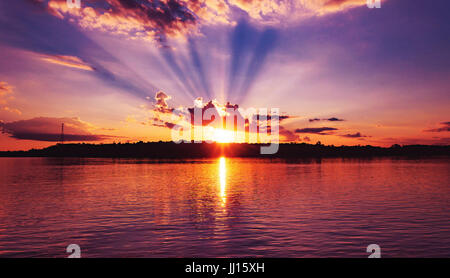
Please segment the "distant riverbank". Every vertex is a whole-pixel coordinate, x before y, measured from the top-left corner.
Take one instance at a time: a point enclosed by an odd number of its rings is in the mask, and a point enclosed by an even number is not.
[[[450,146],[412,145],[401,146],[397,145],[388,148],[371,146],[329,146],[318,144],[280,144],[278,152],[270,155],[264,155],[260,154],[260,150],[261,144],[241,144],[235,143],[227,144],[209,143],[191,144],[185,143],[177,144],[170,142],[140,142],[136,143],[116,144],[60,144],[42,149],[34,149],[27,151],[6,151],[0,152],[0,157],[111,157],[150,158],[202,158],[226,156],[227,157],[249,157],[272,158],[293,158],[316,157],[371,157],[400,156],[417,157],[440,156],[450,156]]]

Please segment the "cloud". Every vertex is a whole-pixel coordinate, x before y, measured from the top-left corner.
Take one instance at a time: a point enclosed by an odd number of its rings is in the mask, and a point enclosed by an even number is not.
[[[174,127],[177,123],[182,117],[174,117],[175,108],[169,106],[167,102],[172,97],[161,91],[158,91],[155,96],[155,102],[154,106],[151,110],[153,117],[150,119],[153,121],[152,125],[161,127],[165,127],[170,128]],[[232,107],[238,108],[238,106],[234,106],[228,103],[224,106],[220,105],[217,101],[213,100],[207,103],[203,103],[203,99],[200,97],[194,100],[195,106],[202,109],[202,115],[208,109],[216,109],[215,115],[221,115],[221,116],[225,114],[225,109]],[[175,109],[182,114],[184,114],[184,124],[189,125],[194,125],[193,117],[194,113],[194,107],[180,107]],[[201,125],[207,125],[213,121],[215,118],[213,114],[210,121],[203,120]]]
[[[426,132],[446,132],[450,131],[450,122],[443,122],[440,124],[444,126],[441,127],[432,129],[424,130]]]
[[[298,117],[294,116],[283,114],[285,115],[279,115],[278,118],[280,123],[289,119],[293,119]],[[256,120],[262,118],[260,117],[264,117],[264,115],[256,114],[254,114],[252,118],[254,119],[252,120]],[[270,115],[266,115],[267,118],[270,118]]]
[[[154,121],[153,126],[162,127],[171,129],[177,125],[174,123],[160,120],[158,121]]]
[[[64,122],[64,140],[67,141],[79,142],[84,141],[100,141],[114,137],[115,136],[93,134],[89,131],[96,128],[88,123],[84,122],[77,118],[60,118],[38,117],[27,120],[23,120],[6,123],[1,123],[2,133],[8,134],[13,138],[24,140],[44,141],[51,142],[57,142],[61,140],[61,127]]]
[[[297,118],[297,116],[285,115],[279,115],[279,121],[281,122],[285,120],[290,119]]]
[[[327,127],[319,127],[317,128],[307,128],[297,129],[296,128],[295,133],[305,133],[314,134],[325,135],[329,135],[332,133],[329,133],[331,131],[339,130],[337,128]],[[325,133],[323,132],[329,132]]]
[[[311,6],[313,6],[318,7],[317,11],[322,14],[334,12],[343,10],[354,7],[361,6],[366,6],[367,4],[367,0],[312,0],[306,2],[311,2]]]
[[[334,117],[332,117],[327,119],[323,119],[315,118],[309,119],[309,122],[323,121],[329,121],[333,122],[340,121],[346,121],[343,119],[338,118]]]
[[[345,121],[343,119],[335,118],[337,117],[334,117],[326,119],[328,121],[333,121],[331,122],[338,121]]]
[[[287,129],[282,126],[279,126],[279,136],[280,134],[283,138],[282,142],[283,141],[288,142],[295,142],[300,140],[299,136],[297,135],[293,132]]]
[[[249,128],[251,122],[258,121],[258,127],[260,133],[264,132],[271,133],[271,119],[270,114],[266,116],[265,120],[261,120],[261,115],[256,113],[248,114],[250,110],[240,108],[238,104],[233,104],[229,102],[222,104],[215,100],[204,102],[201,97],[194,100],[194,107],[178,107],[175,112],[174,108],[169,106],[167,102],[171,97],[162,91],[158,91],[155,96],[155,103],[150,111],[152,114],[149,124],[154,126],[172,129],[176,125],[180,125],[188,128],[197,124],[194,119],[195,108],[201,109],[202,117],[208,109],[213,109],[213,111],[209,110],[208,112],[212,112],[208,121],[203,119],[198,124],[204,126],[209,126],[214,122],[216,117],[222,118],[222,122],[226,122],[225,118],[230,108],[234,111],[236,116],[244,123],[245,129],[237,129],[239,130],[248,132]],[[293,132],[279,125],[279,134],[283,137],[282,140],[288,142],[297,141],[301,139]],[[280,123],[288,119],[294,118],[296,117],[284,114],[278,117]],[[222,128],[222,126],[211,126],[217,128]],[[176,113],[180,117],[175,117]]]
[[[51,63],[63,66],[80,69],[89,71],[93,71],[95,70],[92,66],[88,64],[78,57],[65,55],[56,55],[42,54],[40,55],[40,59],[49,63]]]
[[[231,0],[227,1],[217,0],[166,0],[162,1],[142,0],[110,0],[82,1],[82,8],[68,8],[65,0],[33,1],[38,4],[45,4],[45,9],[51,14],[59,18],[74,20],[84,29],[95,29],[120,35],[126,35],[132,38],[142,38],[164,42],[167,37],[184,37],[188,34],[198,33],[198,25],[225,24],[235,24],[236,20],[244,11],[252,21],[267,24],[275,24],[283,22],[289,22],[313,16],[319,16],[346,10],[350,8],[366,5],[366,0]]]
[[[223,23],[228,24],[232,23],[232,21],[229,16],[230,16],[230,12],[231,8],[229,4],[225,1],[221,0],[195,0],[193,1],[186,1],[186,5],[190,10],[194,12],[197,17],[202,21],[208,23]]]
[[[8,102],[14,99],[14,87],[10,85],[6,82],[0,82],[0,110],[13,113],[20,115],[23,113],[19,110],[20,109],[9,107],[11,106],[5,106],[9,103]]]
[[[22,113],[19,109],[13,108],[7,107],[9,106],[6,106],[2,107],[2,110],[8,112],[14,113],[18,115],[21,115]]]
[[[366,0],[230,0],[227,2],[244,11],[254,20],[266,23],[276,23],[294,21],[312,16],[319,16],[337,12],[360,6],[365,6],[367,2]]]
[[[12,93],[13,87],[6,82],[0,82],[0,96],[1,96],[8,93]]]
[[[189,9],[185,2],[176,0],[156,1],[118,0],[90,1],[83,1],[81,9],[67,7],[66,0],[52,0],[48,2],[48,11],[53,15],[62,19],[67,18],[76,20],[81,27],[87,29],[95,29],[120,35],[126,35],[132,38],[145,38],[155,40],[161,42],[165,41],[166,37],[177,37],[192,32],[192,28],[196,26],[197,18],[194,12]]]
[[[160,90],[159,92],[156,93],[155,97],[156,103],[155,105],[156,111],[163,113],[171,113],[173,110],[173,108],[169,108],[168,102],[166,101],[172,98]]]
[[[8,100],[12,99],[13,97],[13,87],[6,82],[0,82],[0,104],[6,104]]]
[[[367,137],[369,136],[363,135],[359,132],[356,133],[352,134],[339,135],[339,136],[349,138],[360,138]]]
[[[155,103],[153,107],[150,112],[152,113],[151,125],[161,127],[173,128],[177,124],[173,123],[172,113],[175,109],[170,107],[167,101],[172,97],[161,91],[158,91],[155,95],[154,100],[155,98]]]

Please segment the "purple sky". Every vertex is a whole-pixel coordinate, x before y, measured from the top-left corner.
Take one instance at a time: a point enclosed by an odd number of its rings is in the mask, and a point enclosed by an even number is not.
[[[280,108],[282,114],[293,116],[282,122],[284,140],[341,145],[369,144],[387,146],[394,144],[449,144],[450,96],[450,23],[448,17],[449,1],[383,0],[381,9],[368,9],[365,0],[253,1],[235,0],[221,1],[211,0],[195,1],[81,0],[81,8],[68,8],[65,1],[19,0],[0,2],[0,122],[4,132],[0,137],[0,150],[40,147],[55,144],[52,135],[59,134],[60,122],[67,122],[67,131],[77,141],[135,141],[170,140],[170,129],[153,125],[157,92],[164,91],[169,107],[191,107],[195,98],[202,97],[205,102],[215,99],[223,104],[228,101],[245,108],[252,107]]]

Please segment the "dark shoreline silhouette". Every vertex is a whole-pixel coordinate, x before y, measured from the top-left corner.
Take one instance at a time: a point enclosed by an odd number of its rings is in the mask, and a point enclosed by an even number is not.
[[[59,144],[42,149],[34,149],[27,151],[4,151],[0,152],[0,157],[76,157],[131,158],[211,158],[223,156],[230,157],[280,158],[305,158],[328,157],[392,157],[396,156],[405,157],[421,157],[450,156],[450,146],[426,145],[394,145],[390,148],[370,146],[329,146],[318,144],[305,144],[307,143],[296,144],[292,143],[280,144],[278,152],[270,155],[264,155],[260,154],[260,150],[261,144],[242,144],[234,143],[230,144],[206,143],[186,143],[176,144],[172,142],[139,142],[137,143],[99,144]]]

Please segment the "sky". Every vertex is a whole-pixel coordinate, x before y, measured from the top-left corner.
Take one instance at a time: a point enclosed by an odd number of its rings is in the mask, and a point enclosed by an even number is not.
[[[381,8],[368,8],[365,0],[191,0],[80,0],[81,8],[69,6],[66,0],[0,0],[0,146],[0,150],[25,150],[53,145],[60,140],[61,124],[64,123],[65,142],[99,143],[171,140],[171,123],[167,116],[176,108],[194,107],[196,101],[204,105],[211,101],[217,106],[237,105],[242,108],[279,108],[281,113],[280,140],[284,142],[298,142],[340,145],[450,144],[450,22],[448,18],[449,0],[381,0]]]

